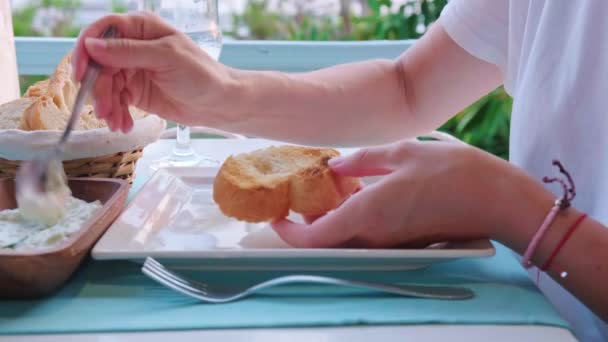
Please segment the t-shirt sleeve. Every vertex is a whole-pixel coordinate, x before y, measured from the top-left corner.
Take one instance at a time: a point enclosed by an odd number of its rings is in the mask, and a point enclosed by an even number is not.
[[[489,63],[497,65],[501,70],[505,71],[507,62],[508,46],[509,0],[451,0],[444,8],[438,21],[444,28],[449,36],[460,46],[472,55]]]

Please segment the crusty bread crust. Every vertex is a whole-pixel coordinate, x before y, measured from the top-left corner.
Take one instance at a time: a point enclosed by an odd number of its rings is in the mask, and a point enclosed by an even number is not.
[[[337,150],[326,148],[317,148],[285,145],[276,147],[275,146],[245,154],[229,157],[222,165],[214,181],[213,196],[214,200],[225,215],[247,222],[261,222],[276,221],[287,217],[290,210],[304,215],[320,215],[336,208],[347,195],[355,191],[361,184],[358,178],[339,176],[333,173],[327,164],[328,160],[339,155]]]
[[[4,104],[0,105],[0,126],[4,129],[22,129],[22,113],[29,107],[33,104],[34,100],[27,98],[19,98]]]
[[[39,97],[47,93],[50,81],[50,79],[46,79],[39,81],[29,87],[26,91],[24,95],[24,97],[29,98],[27,97],[32,97],[34,98]]]
[[[32,105],[25,110],[23,114],[21,128],[28,131],[35,130],[44,130],[51,125],[59,127],[67,125],[67,119],[55,104],[52,97],[44,95],[35,99]]]
[[[51,96],[56,106],[63,112],[69,115],[74,104],[79,87],[72,79],[71,53],[69,53],[61,60],[49,81],[47,95]],[[90,103],[90,100],[86,102]]]

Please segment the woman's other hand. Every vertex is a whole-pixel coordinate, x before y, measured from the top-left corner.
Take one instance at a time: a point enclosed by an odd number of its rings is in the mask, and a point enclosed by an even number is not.
[[[475,148],[462,144],[450,142],[425,142],[410,140],[383,146],[363,149],[351,155],[329,161],[331,166],[337,174],[356,177],[379,176],[379,180],[364,187],[349,198],[338,208],[308,224],[299,224],[286,220],[274,223],[273,227],[284,241],[294,246],[311,248],[338,247],[388,248],[398,246],[424,246],[436,242],[482,238],[504,238],[518,214],[539,208],[536,212],[548,211],[552,204],[552,195],[539,184],[505,161]]]

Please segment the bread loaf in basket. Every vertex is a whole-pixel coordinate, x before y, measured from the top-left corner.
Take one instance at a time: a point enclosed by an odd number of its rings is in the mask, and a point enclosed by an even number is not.
[[[29,87],[22,98],[0,105],[0,178],[14,178],[21,161],[30,159],[54,147],[67,124],[79,85],[72,81],[71,53],[64,57],[50,77]],[[133,129],[129,134],[110,131],[105,121],[99,119],[95,116],[91,98],[85,105],[66,146],[66,152],[64,158],[64,167],[68,177],[86,177],[119,178],[133,181],[136,162],[142,155],[143,147],[159,139],[166,126],[166,122],[158,117],[144,112],[134,107],[128,107],[135,123]]]

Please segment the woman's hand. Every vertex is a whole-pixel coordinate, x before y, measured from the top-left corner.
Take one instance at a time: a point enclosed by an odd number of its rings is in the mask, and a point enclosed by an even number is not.
[[[465,145],[451,142],[432,142],[404,141],[385,146],[363,149],[349,156],[330,160],[330,165],[336,173],[347,176],[381,176],[377,182],[371,184],[354,194],[335,210],[307,225],[284,221],[274,223],[273,227],[284,241],[296,247],[330,247],[347,246],[377,248],[403,245],[422,246],[441,241],[477,238],[503,238],[514,222],[514,216],[540,206],[543,213],[552,206],[552,195],[539,184],[506,162],[482,151]]]
[[[177,31],[153,14],[143,13],[124,15],[109,15],[97,21],[82,31],[74,50],[72,62],[74,67],[76,80],[81,81],[90,57],[103,67],[94,89],[95,109],[98,116],[106,120],[111,129],[127,132],[132,128],[133,123],[128,111],[128,105],[133,105],[146,111],[158,114],[166,119],[193,126],[202,112],[212,117],[215,112],[220,112],[214,106],[221,103],[221,91],[225,90],[228,78],[228,69],[216,62],[206,54],[186,35]],[[119,38],[107,40],[98,39],[106,28],[113,24],[117,29]]]

